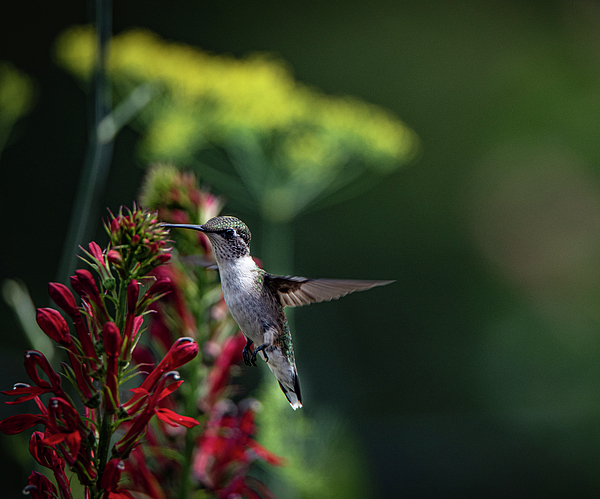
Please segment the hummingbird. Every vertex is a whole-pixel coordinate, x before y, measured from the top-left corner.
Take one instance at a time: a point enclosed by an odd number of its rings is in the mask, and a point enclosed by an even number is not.
[[[219,272],[224,299],[229,311],[247,340],[242,352],[246,366],[256,366],[256,357],[260,355],[276,378],[291,407],[295,410],[303,406],[290,329],[284,307],[295,307],[339,298],[355,291],[365,290],[395,282],[390,280],[367,280],[313,279],[302,277],[273,275],[258,267],[250,254],[251,233],[246,224],[237,218],[229,216],[217,216],[200,225],[162,223],[164,227],[196,230],[204,233],[210,241]]]

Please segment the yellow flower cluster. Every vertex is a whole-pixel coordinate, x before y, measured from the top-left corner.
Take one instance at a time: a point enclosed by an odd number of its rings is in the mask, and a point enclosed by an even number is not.
[[[286,62],[269,55],[255,54],[241,59],[228,56],[210,54],[184,44],[167,42],[147,30],[135,29],[115,37],[110,45],[108,68],[116,89],[124,95],[143,83],[158,89],[157,96],[139,116],[144,125],[141,152],[145,159],[153,161],[170,160],[184,164],[192,162],[196,153],[210,144],[261,152],[254,159],[263,164],[251,172],[250,189],[268,212],[271,204],[281,206],[281,198],[287,200],[289,216],[294,215],[340,176],[347,167],[391,171],[412,158],[418,147],[417,135],[393,115],[378,107],[357,99],[328,96],[295,80]],[[78,77],[85,79],[91,74],[95,55],[95,32],[91,27],[75,27],[64,32],[57,41],[55,52],[58,62]],[[301,190],[303,194],[289,194]]]

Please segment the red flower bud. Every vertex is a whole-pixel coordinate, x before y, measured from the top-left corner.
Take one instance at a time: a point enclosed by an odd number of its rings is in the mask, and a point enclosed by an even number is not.
[[[108,316],[102,300],[96,283],[92,275],[88,270],[80,269],[75,272],[76,276],[71,278],[71,281],[74,289],[79,293],[87,297],[88,302],[93,303],[99,315],[98,319],[103,323],[107,320]]]
[[[116,325],[112,322],[108,322],[104,325],[102,334],[103,336],[104,347],[106,352],[109,357],[118,357],[120,352],[121,336],[119,331]]]
[[[188,337],[178,338],[159,365],[164,363],[165,367],[165,370],[173,370],[178,368],[195,358],[198,352],[198,344],[191,338]]]
[[[90,271],[84,269],[80,269],[75,272],[77,280],[81,287],[84,291],[91,299],[95,301],[96,297],[99,297],[99,293],[97,285]]]
[[[74,297],[70,290],[64,285],[60,283],[49,283],[49,294],[53,301],[71,317],[74,318],[80,314]]]
[[[88,247],[89,251],[96,260],[103,264],[104,262],[103,254],[101,249],[99,245],[93,241],[91,242],[90,242]]]
[[[163,264],[165,263],[171,259],[171,254],[169,253],[162,253],[164,254],[160,254],[156,257],[157,261],[161,264]]]
[[[64,346],[69,346],[72,342],[69,332],[68,326],[65,320],[59,312],[50,308],[42,308],[37,310],[36,319],[39,326],[45,334],[58,343]]]
[[[127,313],[134,316],[136,308],[139,295],[139,285],[137,280],[133,279],[128,283],[127,289]]]
[[[109,262],[114,264],[119,265],[123,264],[123,259],[122,254],[115,250],[109,250],[107,254],[107,258]]]
[[[106,382],[104,392],[106,411],[113,414],[119,406],[118,381],[118,363],[121,346],[121,335],[116,325],[111,322],[107,322],[103,328],[103,338],[105,350],[107,355],[106,378]]]

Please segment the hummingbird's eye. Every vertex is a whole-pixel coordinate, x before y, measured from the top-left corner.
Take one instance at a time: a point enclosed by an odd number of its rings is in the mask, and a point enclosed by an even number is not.
[[[227,229],[223,231],[222,231],[221,235],[226,239],[230,239],[236,236],[236,231],[233,229]]]

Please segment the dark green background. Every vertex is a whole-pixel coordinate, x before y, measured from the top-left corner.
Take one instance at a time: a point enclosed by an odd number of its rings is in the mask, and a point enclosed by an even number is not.
[[[274,51],[290,62],[298,79],[335,95],[353,94],[394,111],[423,139],[421,157],[366,193],[328,209],[304,215],[295,225],[295,273],[308,276],[397,279],[394,285],[297,311],[295,340],[307,414],[333,410],[356,430],[366,454],[374,497],[585,497],[600,494],[600,266],[600,134],[600,6],[592,1],[316,2],[232,1],[215,2],[180,0],[165,2],[131,0],[114,4],[114,32],[144,25],[167,39],[183,41],[216,52],[241,56],[252,51]],[[46,284],[55,278],[87,139],[86,97],[73,79],[52,63],[51,44],[62,28],[89,20],[86,3],[9,0],[0,17],[0,59],[8,59],[37,81],[37,107],[15,128],[10,145],[1,156],[1,276],[24,280],[37,306],[48,306]],[[101,204],[114,210],[135,200],[144,166],[135,157],[136,133],[127,128],[117,138],[108,187]],[[26,344],[8,308],[1,303],[2,389],[26,378],[20,365]],[[6,437],[1,436],[3,495],[18,497],[27,475],[6,452]],[[230,205],[230,210],[246,220],[260,244],[259,222]]]

